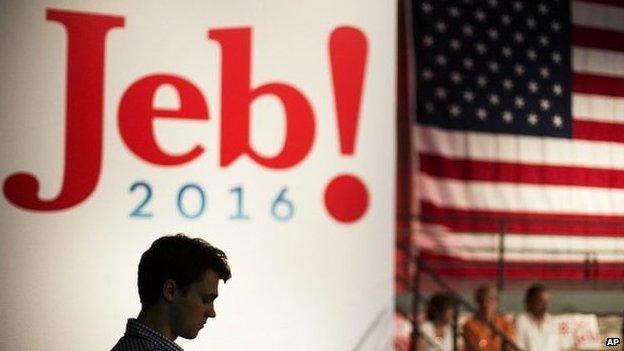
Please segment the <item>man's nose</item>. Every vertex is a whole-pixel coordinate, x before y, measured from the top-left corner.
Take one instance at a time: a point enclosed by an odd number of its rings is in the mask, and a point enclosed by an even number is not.
[[[205,315],[206,318],[215,318],[216,316],[215,310],[213,305],[206,310],[204,315]]]

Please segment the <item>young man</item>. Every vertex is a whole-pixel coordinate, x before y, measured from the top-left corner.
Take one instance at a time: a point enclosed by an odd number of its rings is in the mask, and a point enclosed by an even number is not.
[[[526,312],[519,314],[516,321],[517,338],[517,343],[519,347],[526,351],[561,351],[566,349],[558,331],[558,325],[547,312],[549,307],[550,295],[544,286],[540,284],[535,284],[526,291],[525,298],[525,302]]]
[[[174,341],[178,336],[188,339],[194,339],[207,320],[216,316],[213,304],[218,295],[218,286],[219,280],[227,281],[231,276],[226,255],[221,251],[200,238],[190,238],[182,234],[158,238],[141,257],[138,270],[138,288],[142,308],[137,318],[128,320],[125,333],[111,351],[183,351]]]

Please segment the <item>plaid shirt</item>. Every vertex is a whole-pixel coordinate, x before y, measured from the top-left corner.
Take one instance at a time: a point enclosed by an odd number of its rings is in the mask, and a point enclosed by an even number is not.
[[[125,333],[111,351],[184,351],[181,347],[152,329],[140,323],[135,319],[128,319]]]

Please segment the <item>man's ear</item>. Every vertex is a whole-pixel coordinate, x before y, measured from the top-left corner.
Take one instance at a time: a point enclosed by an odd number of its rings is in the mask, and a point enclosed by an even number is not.
[[[167,279],[163,284],[162,291],[162,295],[165,301],[170,302],[172,302],[175,296],[177,287],[175,281],[171,279]]]

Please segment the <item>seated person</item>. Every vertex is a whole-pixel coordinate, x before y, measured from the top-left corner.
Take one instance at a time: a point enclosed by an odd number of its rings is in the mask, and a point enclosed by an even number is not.
[[[453,334],[452,325],[455,309],[452,298],[445,294],[439,293],[432,296],[429,300],[427,306],[427,321],[420,326],[421,335],[418,339],[417,348],[418,351],[453,351]]]
[[[525,298],[525,302],[526,312],[519,314],[516,319],[517,345],[525,351],[562,351],[566,349],[558,331],[558,325],[548,312],[550,295],[544,286],[540,284],[535,284],[526,291]]]
[[[510,344],[504,345],[503,338],[495,333],[489,326],[487,322],[491,323],[499,330],[504,333],[507,338],[514,342],[515,336],[513,323],[498,313],[498,290],[494,284],[487,284],[479,287],[475,293],[475,299],[478,306],[478,312],[471,317],[464,325],[463,330],[466,351],[514,351],[514,349]]]

